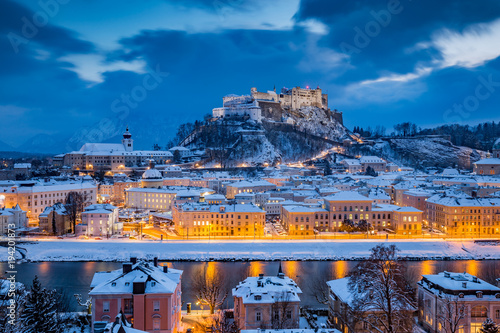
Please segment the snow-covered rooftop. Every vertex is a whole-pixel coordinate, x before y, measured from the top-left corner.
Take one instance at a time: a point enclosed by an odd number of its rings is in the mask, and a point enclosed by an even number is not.
[[[294,302],[300,302],[300,298],[299,296],[302,292],[295,282],[281,273],[277,276],[268,276],[250,277],[239,283],[236,287],[232,289],[232,295],[236,297],[241,297],[244,304],[257,303],[273,303],[281,301]]]
[[[369,198],[362,195],[357,192],[353,191],[339,191],[341,192],[334,193],[328,196],[324,197],[325,202],[326,201],[371,201],[373,200]]]
[[[132,294],[134,282],[145,282],[145,293],[164,293],[168,294],[174,292],[180,282],[182,271],[170,268],[165,273],[162,267],[154,266],[154,264],[148,262],[140,261],[135,264],[130,264],[132,269],[128,272],[124,272],[124,268],[109,272],[96,272],[91,283],[91,290],[88,295],[119,294]]]

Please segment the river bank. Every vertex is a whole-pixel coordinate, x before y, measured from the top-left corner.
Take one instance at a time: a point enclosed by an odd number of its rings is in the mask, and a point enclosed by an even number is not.
[[[41,240],[29,242],[21,242],[17,245],[24,249],[25,261],[115,261],[119,262],[128,261],[131,256],[141,258],[150,258],[157,257],[161,260],[172,261],[266,261],[281,260],[285,261],[296,260],[361,260],[367,258],[370,253],[370,249],[379,244],[395,244],[400,250],[400,257],[409,260],[465,260],[500,259],[500,247],[492,243],[476,243],[470,240],[459,241],[431,240],[393,240],[389,241],[371,240],[320,240],[246,241],[164,241],[110,240]],[[0,249],[0,261],[7,262],[7,248],[4,252]]]

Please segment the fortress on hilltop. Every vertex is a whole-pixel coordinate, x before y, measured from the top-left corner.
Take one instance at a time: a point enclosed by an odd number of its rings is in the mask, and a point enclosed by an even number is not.
[[[297,87],[291,88],[282,88],[280,93],[277,93],[275,88],[273,91],[261,92],[257,91],[257,88],[252,87],[249,95],[228,95],[223,98],[223,107],[213,108],[213,118],[247,117],[257,122],[262,122],[263,119],[280,122],[289,119],[290,114],[294,114],[300,117],[300,109],[311,107],[316,107],[322,109],[340,123],[343,124],[342,113],[336,110],[331,111],[328,107],[328,95],[323,93],[320,87],[314,89]]]

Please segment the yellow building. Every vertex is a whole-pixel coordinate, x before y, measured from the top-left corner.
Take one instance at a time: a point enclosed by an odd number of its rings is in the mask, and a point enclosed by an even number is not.
[[[264,235],[265,215],[265,211],[252,204],[216,205],[212,205],[197,203],[186,203],[172,207],[172,216],[176,231],[181,235],[186,237],[195,236],[203,236],[207,237],[216,236],[240,236],[261,237]]]
[[[329,221],[329,213],[327,210],[317,207],[311,207],[296,205],[288,205],[286,206],[282,206],[281,211],[282,224],[289,235],[313,235],[317,232],[327,232],[330,230]]]
[[[392,228],[396,233],[406,235],[420,235],[422,232],[422,226],[423,212],[413,207],[399,207],[393,211],[393,219]]]
[[[448,196],[439,194],[431,197],[427,200],[427,219],[430,226],[441,230],[452,236],[467,237],[496,236],[500,236],[500,198],[475,198],[462,196],[458,197]]]

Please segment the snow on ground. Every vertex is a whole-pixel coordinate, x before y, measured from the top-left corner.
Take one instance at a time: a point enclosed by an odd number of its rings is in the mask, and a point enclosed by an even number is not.
[[[388,241],[366,240],[338,240],[334,241],[316,240],[251,240],[229,241],[225,240],[199,241],[154,241],[120,240],[42,240],[32,243],[23,243],[18,245],[27,250],[27,259],[33,261],[128,261],[131,256],[150,259],[157,257],[162,260],[194,260],[198,261],[217,260],[353,260],[365,258],[369,256],[371,248],[379,244],[395,244],[401,250],[400,255],[405,258],[418,260],[429,259],[500,259],[500,246],[492,245],[482,245],[469,241],[419,240],[396,240]],[[0,261],[7,261],[7,248],[0,250]]]

